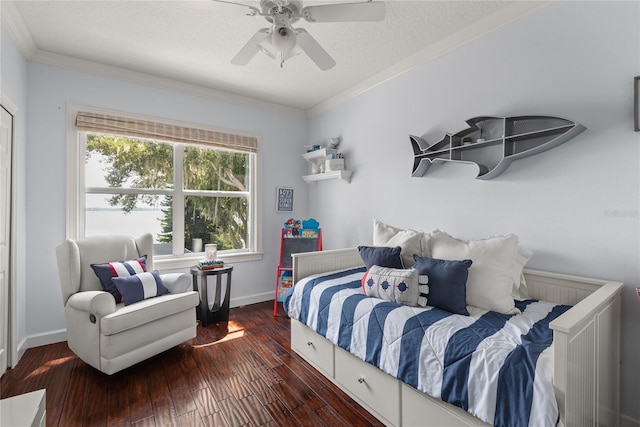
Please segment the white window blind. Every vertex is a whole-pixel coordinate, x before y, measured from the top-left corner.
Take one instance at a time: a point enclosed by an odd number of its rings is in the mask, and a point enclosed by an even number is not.
[[[249,136],[163,123],[87,112],[78,112],[76,118],[76,126],[78,130],[83,131],[102,133],[127,137],[134,137],[163,140],[172,142],[204,145],[226,149],[253,153],[257,151],[257,138]]]

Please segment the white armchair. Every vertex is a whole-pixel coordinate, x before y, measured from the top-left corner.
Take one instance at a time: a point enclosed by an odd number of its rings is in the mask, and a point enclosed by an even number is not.
[[[153,271],[153,239],[150,233],[137,238],[126,236],[98,236],[75,240],[67,240],[56,248],[57,259],[64,306],[68,345],[79,358],[99,370],[110,375],[177,345],[196,336],[196,307],[199,303],[198,293],[192,290],[192,281],[188,274],[176,273],[161,275],[162,280],[170,293],[128,305],[117,303],[112,295],[104,290],[91,265],[135,259],[147,255],[146,270]]]

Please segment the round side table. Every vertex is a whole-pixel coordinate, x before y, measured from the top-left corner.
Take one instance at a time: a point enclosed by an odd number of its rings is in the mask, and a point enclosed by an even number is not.
[[[191,267],[190,272],[193,278],[193,289],[199,292],[200,300],[200,304],[197,310],[197,317],[200,321],[202,326],[206,326],[210,323],[224,322],[228,322],[229,318],[229,308],[231,284],[231,274],[233,270],[233,265],[225,265],[224,267],[205,270],[200,270],[197,266]],[[207,290],[208,278],[214,275],[216,279],[215,296],[213,306],[209,308],[208,294]],[[222,276],[226,274],[226,291],[224,297],[224,301],[221,302],[222,284]],[[200,285],[198,282],[198,277],[200,277]]]

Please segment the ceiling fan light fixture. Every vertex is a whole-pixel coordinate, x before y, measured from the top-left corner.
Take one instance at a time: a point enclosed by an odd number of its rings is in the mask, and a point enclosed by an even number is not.
[[[304,52],[323,72],[332,68],[337,64],[315,39],[303,28],[292,28],[292,24],[303,18],[308,22],[350,22],[379,21],[383,20],[386,14],[386,8],[383,1],[375,0],[368,0],[364,2],[325,4],[303,7],[302,0],[260,0],[260,8],[230,0],[212,0],[224,3],[233,3],[250,9],[250,16],[260,15],[273,25],[269,28],[263,28],[258,31],[231,61],[234,65],[246,65],[254,55],[261,51],[268,56],[279,60],[282,67],[286,59]]]
[[[289,15],[286,13],[278,13],[274,15],[273,28],[271,36],[271,42],[274,48],[281,53],[286,53],[293,49],[296,45],[296,35],[295,31],[291,26],[289,20]]]
[[[283,52],[287,52],[293,49],[296,45],[296,38],[295,31],[291,27],[287,26],[277,26],[272,33],[271,40],[272,44],[278,51]]]

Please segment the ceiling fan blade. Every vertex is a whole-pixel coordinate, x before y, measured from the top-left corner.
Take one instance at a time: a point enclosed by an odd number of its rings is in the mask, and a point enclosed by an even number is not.
[[[246,12],[247,17],[248,16],[253,16],[260,15],[261,13],[259,9],[253,6],[252,6],[245,4],[232,1],[224,0],[210,0],[217,3],[221,3],[239,6],[248,8],[250,10]]]
[[[301,28],[296,29],[297,42],[300,47],[319,68],[324,71],[330,69],[336,65],[336,63],[331,57],[309,33],[305,30]]]
[[[304,7],[301,13],[305,20],[312,22],[346,22],[369,21],[379,21],[383,20],[386,14],[386,8],[384,3],[379,1],[375,2],[352,3],[330,4],[312,6]]]
[[[252,58],[260,51],[260,44],[264,39],[269,37],[270,32],[270,28],[264,28],[257,31],[251,38],[242,48],[231,61],[232,64],[240,66],[247,65]]]

